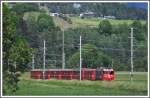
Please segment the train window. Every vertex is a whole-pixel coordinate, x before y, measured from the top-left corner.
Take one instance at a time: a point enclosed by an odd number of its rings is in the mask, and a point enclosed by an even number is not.
[[[107,71],[103,71],[103,74],[107,74]]]
[[[110,73],[111,75],[114,74],[114,71],[111,71]]]

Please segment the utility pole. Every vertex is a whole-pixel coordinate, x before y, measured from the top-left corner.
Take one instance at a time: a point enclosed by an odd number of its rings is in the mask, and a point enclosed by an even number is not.
[[[62,49],[62,69],[66,68],[65,67],[65,59],[64,46],[64,32],[63,30],[62,39],[62,46],[63,44]]]
[[[111,67],[113,68],[113,58],[112,61]]]
[[[32,69],[33,71],[35,66],[34,65],[34,55],[33,53],[32,60]]]
[[[81,39],[82,39],[80,35],[80,82],[81,80],[81,73],[82,65],[82,61],[81,50],[82,52],[81,47]]]
[[[43,79],[45,79],[45,39],[44,41],[44,47],[43,60]]]
[[[130,36],[131,40],[131,54],[130,52],[131,59],[130,62],[131,60],[131,65],[130,78],[131,82],[133,79],[133,28],[131,28],[131,38]]]

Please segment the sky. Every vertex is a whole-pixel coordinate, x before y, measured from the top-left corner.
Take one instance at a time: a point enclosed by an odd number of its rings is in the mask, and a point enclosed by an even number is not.
[[[130,7],[137,8],[141,8],[147,10],[148,4],[146,3],[128,3],[129,8]]]

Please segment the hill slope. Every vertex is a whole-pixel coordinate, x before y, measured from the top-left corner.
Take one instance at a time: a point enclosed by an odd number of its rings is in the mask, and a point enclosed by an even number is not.
[[[65,28],[66,29],[71,28],[86,27],[98,27],[99,24],[103,19],[94,18],[86,19],[87,18],[83,19],[82,19],[78,17],[70,17],[72,22],[72,24],[70,24],[62,19],[61,19],[58,17],[53,17],[55,24],[61,28]],[[130,25],[135,20],[115,20],[109,19],[109,20],[112,25],[116,25],[126,23]],[[140,20],[143,25],[145,22],[144,20]]]

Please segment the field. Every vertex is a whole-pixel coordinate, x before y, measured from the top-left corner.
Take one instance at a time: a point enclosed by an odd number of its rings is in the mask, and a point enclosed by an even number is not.
[[[73,28],[86,26],[93,27],[98,27],[99,23],[104,19],[92,18],[88,18],[82,19],[79,17],[71,17],[71,18],[73,25],[72,26]],[[132,24],[133,22],[133,20],[121,20],[113,19],[115,20],[109,19],[108,18],[109,22],[113,25],[116,25],[125,23],[128,24]],[[145,22],[146,21],[140,20],[143,25]]]
[[[80,96],[78,95],[85,96],[115,96],[119,95],[122,96],[126,96],[131,95],[129,96],[134,96],[138,95],[138,96],[142,95],[146,96],[147,94],[147,73],[145,72],[138,73],[134,73],[134,77],[133,81],[130,81],[129,74],[126,72],[119,72],[117,73],[116,74],[116,79],[113,81],[92,81],[86,80],[82,81],[76,80],[57,80],[53,79],[49,80],[38,80],[30,79],[30,74],[28,73],[23,74],[21,78],[20,77],[21,81],[19,83],[19,88],[20,88],[16,93],[15,95],[19,95],[34,96],[38,96],[42,95],[47,96]]]
[[[79,17],[70,17],[70,18],[72,22],[72,24],[67,23],[67,22],[62,19],[58,17],[53,17],[54,23],[62,29],[74,28],[83,27],[98,27],[99,23],[104,19],[93,18],[89,18],[88,20],[88,18],[82,19]],[[132,24],[134,20],[120,20],[114,19],[116,20],[108,19],[112,25],[116,25],[125,23],[130,25],[131,24]],[[146,21],[140,20],[143,25],[145,22]]]
[[[86,27],[98,27],[99,23],[104,19],[92,18],[88,18],[82,19],[79,17],[70,17],[70,18],[72,22],[72,24],[67,23],[67,22],[62,19],[58,17],[53,17],[54,23],[62,29],[65,29],[63,30],[70,28]],[[134,20],[120,20],[114,19],[116,20],[108,19],[112,25],[116,25],[125,23],[130,25],[131,24],[132,24]],[[143,25],[145,22],[146,21],[140,20]]]

